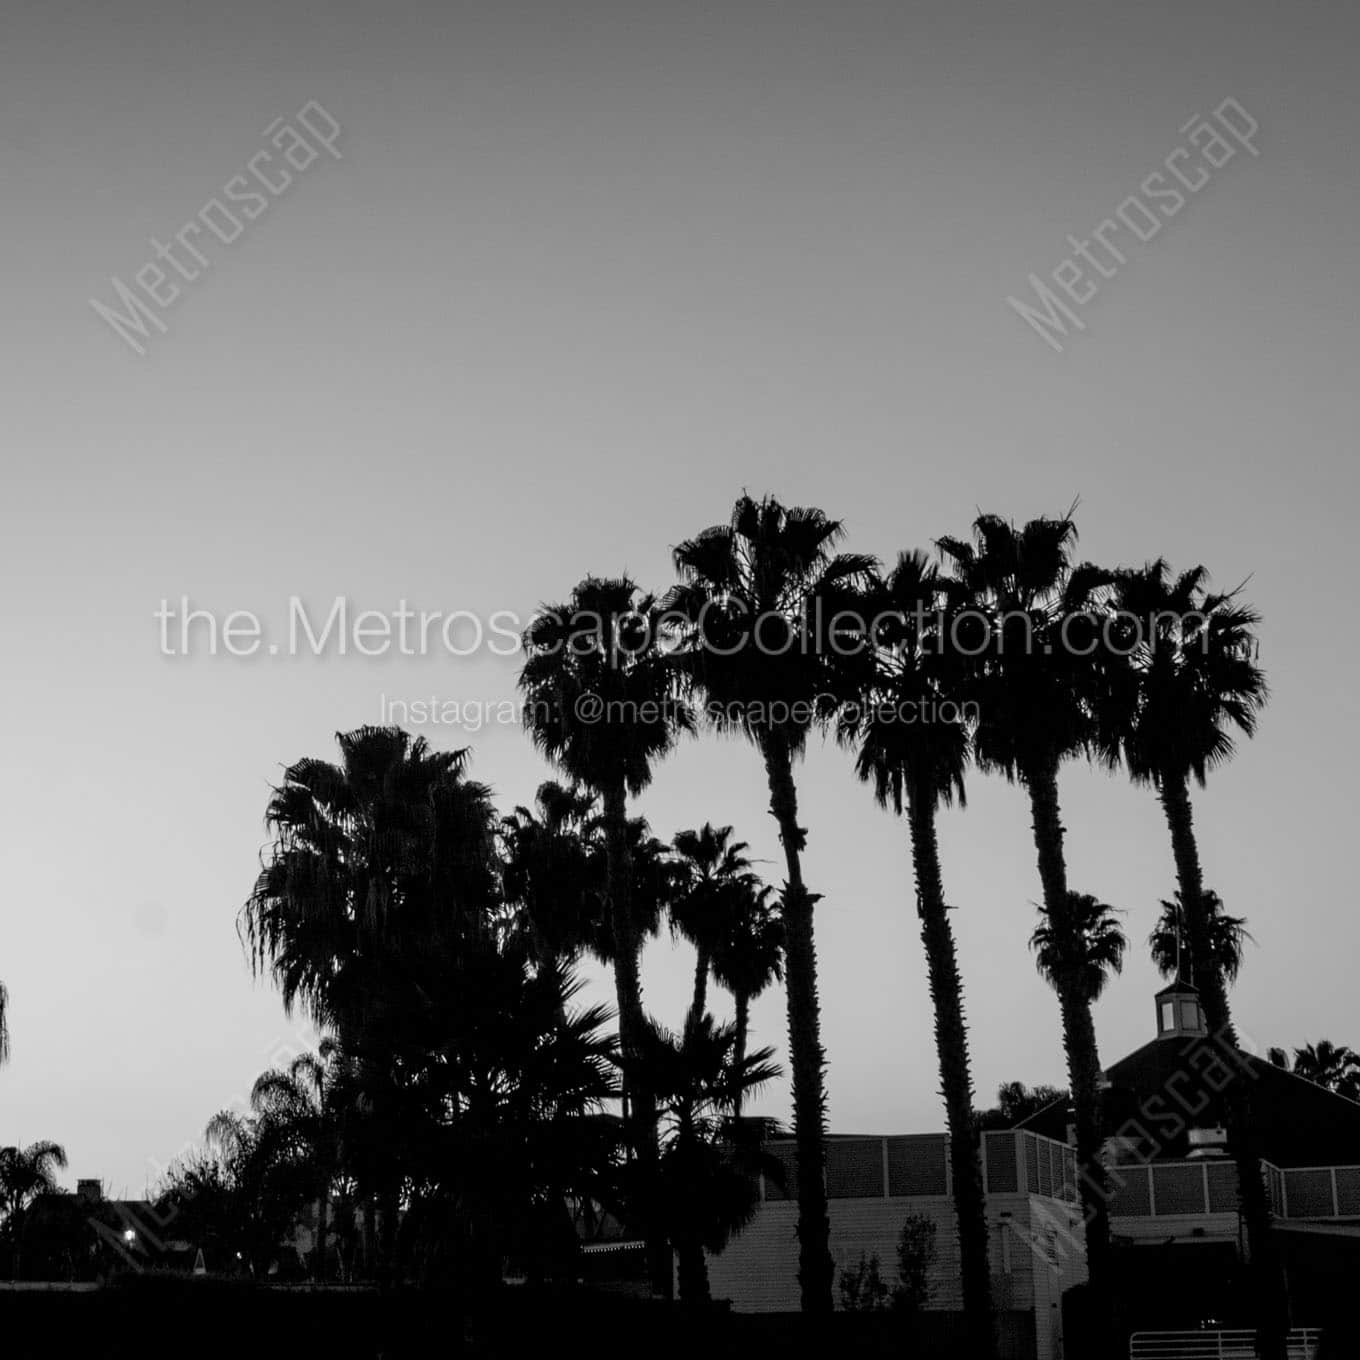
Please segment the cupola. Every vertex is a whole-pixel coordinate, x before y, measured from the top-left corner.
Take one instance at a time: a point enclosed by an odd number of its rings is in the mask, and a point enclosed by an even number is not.
[[[1157,1037],[1161,1039],[1208,1036],[1197,987],[1179,976],[1176,980],[1156,993]]]

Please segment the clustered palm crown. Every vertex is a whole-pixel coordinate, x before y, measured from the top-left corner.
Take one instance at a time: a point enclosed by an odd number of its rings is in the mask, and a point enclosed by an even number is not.
[[[901,814],[908,786],[933,803],[966,803],[964,777],[970,758],[970,736],[963,706],[968,696],[968,665],[955,646],[955,628],[961,593],[921,551],[903,552],[886,578],[874,572],[857,600],[843,602],[842,608],[855,608],[867,644],[858,665],[859,683],[850,687],[838,713],[837,738],[856,747],[856,774],[872,786],[879,803]],[[853,668],[857,657],[850,657],[847,669]]]
[[[666,611],[688,622],[676,659],[689,680],[709,699],[709,716],[720,729],[740,730],[758,741],[762,733],[778,730],[793,752],[801,749],[814,720],[816,700],[837,688],[836,650],[830,636],[838,603],[848,591],[866,584],[876,563],[872,557],[833,551],[844,535],[843,525],[814,508],[785,507],[770,496],[758,502],[744,495],[735,503],[730,522],[713,526],[674,547],[673,560],[681,581],[665,598]]]
[[[594,790],[608,790],[619,784],[635,796],[650,784],[653,764],[672,749],[680,735],[694,726],[689,710],[677,694],[675,676],[667,653],[664,612],[627,578],[590,578],[579,583],[566,603],[544,606],[525,632],[525,658],[519,681],[525,700],[525,723],[536,746],[575,780]]]
[[[1060,924],[1053,922],[1046,906],[1038,907],[1041,919],[1030,940],[1039,972],[1057,989],[1071,988],[1089,1004],[1102,994],[1111,974],[1121,972],[1127,942],[1114,910],[1089,894],[1069,893],[1068,920]]]
[[[1101,610],[1114,574],[1088,563],[1074,566],[1070,559],[1078,534],[1070,512],[1062,517],[1033,519],[1019,528],[996,514],[982,514],[974,521],[972,541],[945,536],[936,543],[962,596],[955,635],[960,653],[975,658],[967,691],[978,711],[973,752],[980,766],[1014,778],[1043,765],[1088,752],[1094,739],[1094,706],[1101,681]]]
[[[1159,784],[1169,776],[1192,776],[1202,786],[1208,772],[1231,757],[1235,748],[1233,729],[1250,738],[1268,694],[1265,676],[1255,660],[1258,612],[1237,600],[1236,592],[1216,593],[1207,590],[1208,572],[1199,565],[1174,577],[1165,559],[1157,559],[1140,569],[1118,572],[1111,624],[1111,648],[1123,661],[1114,671],[1101,716],[1103,754],[1112,765],[1121,759],[1134,781]]]

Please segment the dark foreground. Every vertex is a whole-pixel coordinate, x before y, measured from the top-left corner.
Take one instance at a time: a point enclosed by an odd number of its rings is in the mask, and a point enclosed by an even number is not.
[[[6,1360],[48,1360],[52,1356],[133,1357],[168,1354],[203,1360],[268,1360],[308,1356],[387,1360],[455,1354],[486,1360],[537,1355],[547,1357],[630,1355],[662,1360],[800,1353],[811,1341],[817,1352],[839,1356],[954,1356],[960,1353],[952,1336],[910,1337],[894,1315],[836,1315],[815,1332],[799,1317],[715,1314],[699,1320],[673,1305],[579,1291],[553,1295],[524,1288],[506,1289],[467,1315],[454,1294],[413,1291],[374,1292],[261,1288],[229,1280],[131,1277],[92,1292],[13,1292],[0,1288],[0,1335]]]

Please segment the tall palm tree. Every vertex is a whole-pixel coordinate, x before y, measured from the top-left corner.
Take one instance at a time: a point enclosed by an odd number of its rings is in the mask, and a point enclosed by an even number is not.
[[[969,694],[978,707],[973,752],[979,767],[1021,783],[1029,797],[1046,927],[1060,943],[1063,957],[1078,957],[1083,943],[1081,920],[1073,914],[1074,895],[1069,893],[1058,787],[1059,768],[1066,760],[1089,753],[1094,737],[1093,705],[1103,678],[1096,611],[1112,575],[1090,565],[1073,566],[1070,557],[1078,535],[1071,511],[1060,517],[1035,519],[1018,528],[997,515],[981,514],[972,525],[972,539],[942,538],[937,544],[964,599],[956,640],[960,652],[976,658],[969,675]],[[1067,971],[1056,976],[1075,1121],[1089,1275],[1097,1328],[1112,1328],[1108,1196],[1101,1154],[1103,1135],[1099,1096],[1101,1069],[1090,1000]]]
[[[524,635],[525,657],[518,683],[524,696],[525,725],[535,745],[572,779],[599,797],[606,850],[606,889],[613,940],[620,1043],[625,1062],[631,1141],[643,1169],[644,1194],[656,1166],[655,1108],[636,1057],[647,1028],[640,976],[641,936],[632,904],[634,869],[629,833],[628,798],[640,794],[651,782],[654,764],[672,751],[680,734],[694,726],[687,706],[677,700],[674,677],[661,636],[663,620],[654,600],[625,578],[581,580],[566,603],[544,607]],[[654,1283],[664,1290],[669,1287],[669,1265],[663,1246],[653,1232],[650,1236]]]
[[[1246,928],[1245,918],[1227,915],[1218,893],[1206,888],[1202,897],[1210,918],[1210,946],[1216,967],[1227,981],[1235,981],[1241,970],[1245,943],[1255,941]],[[1184,909],[1178,892],[1173,901],[1161,900],[1162,912],[1156,927],[1149,937],[1149,945],[1154,963],[1161,975],[1167,977],[1193,973],[1190,951],[1184,940]]]
[[[11,1241],[12,1278],[22,1278],[22,1248],[28,1208],[39,1195],[56,1193],[57,1188],[56,1171],[67,1167],[67,1157],[63,1146],[51,1141],[38,1141],[24,1147],[11,1146],[0,1148],[0,1223]]]
[[[807,831],[799,824],[793,765],[805,748],[818,696],[831,689],[829,673],[836,658],[821,643],[822,604],[837,591],[862,583],[874,560],[833,551],[843,534],[842,524],[814,508],[786,508],[771,496],[757,502],[744,494],[735,504],[729,523],[712,526],[673,549],[680,583],[667,598],[668,607],[689,621],[680,658],[688,678],[708,700],[706,711],[718,730],[745,735],[760,751],[785,858],[786,880],[780,898],[785,937],[786,984],[797,1162],[802,1311],[823,1315],[832,1311],[834,1266],[830,1252],[825,1178],[825,1057],[821,1039],[813,912],[818,897],[804,883],[802,860]]]
[[[713,977],[733,996],[735,1014],[733,1060],[739,1066],[744,1061],[748,1045],[751,1003],[771,985],[782,978],[783,928],[778,912],[772,904],[772,890],[751,876],[743,885],[743,891],[732,901],[725,928],[717,939],[712,956]],[[734,1118],[741,1118],[744,1093],[739,1088],[735,1093]]]
[[[695,981],[687,1025],[698,1024],[707,1010],[707,987],[714,953],[720,945],[739,897],[747,893],[752,875],[746,842],[734,842],[732,826],[716,828],[706,822],[701,828],[678,831],[670,845],[678,868],[678,884],[668,908],[673,930],[692,944],[696,952]]]
[[[1117,578],[1112,646],[1125,658],[1104,694],[1098,733],[1102,752],[1110,764],[1121,759],[1132,781],[1153,788],[1159,797],[1170,833],[1193,976],[1210,1030],[1233,1047],[1238,1043],[1225,985],[1228,979],[1214,950],[1213,917],[1203,883],[1189,791],[1191,779],[1202,788],[1209,772],[1231,758],[1235,750],[1234,731],[1251,737],[1269,692],[1263,671],[1256,663],[1258,614],[1230,593],[1210,593],[1207,572],[1201,565],[1174,576],[1165,560],[1159,558],[1140,569],[1123,570]],[[1239,1172],[1239,1193],[1260,1300],[1257,1341],[1267,1360],[1283,1360],[1288,1322],[1288,1302],[1284,1274],[1270,1228],[1270,1210],[1244,1084],[1238,1082],[1224,1094],[1228,1142]]]
[[[872,667],[867,671],[860,702],[842,708],[839,737],[858,746],[856,773],[872,786],[879,804],[907,818],[916,883],[915,904],[928,965],[938,1063],[949,1132],[953,1194],[958,1221],[965,1311],[973,1328],[971,1353],[995,1357],[997,1349],[979,1139],[973,1127],[973,1094],[961,977],[944,892],[936,829],[937,809],[965,800],[964,775],[969,757],[969,733],[962,721],[907,721],[962,697],[964,675],[949,646],[952,594],[923,553],[901,554],[885,580],[876,578],[861,600],[868,638],[872,629]]]

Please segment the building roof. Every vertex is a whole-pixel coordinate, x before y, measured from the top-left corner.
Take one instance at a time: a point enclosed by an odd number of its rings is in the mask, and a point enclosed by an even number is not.
[[[1133,1137],[1143,1144],[1143,1154],[1155,1160],[1180,1160],[1190,1153],[1189,1128],[1222,1125],[1226,1119],[1225,1095],[1234,1088],[1245,1090],[1262,1157],[1281,1167],[1360,1164],[1360,1105],[1243,1051],[1202,1035],[1180,1039],[1156,1038],[1107,1068],[1103,1102],[1106,1137]],[[1022,1121],[1019,1126],[1064,1140],[1068,1122],[1067,1101],[1061,1099]]]

